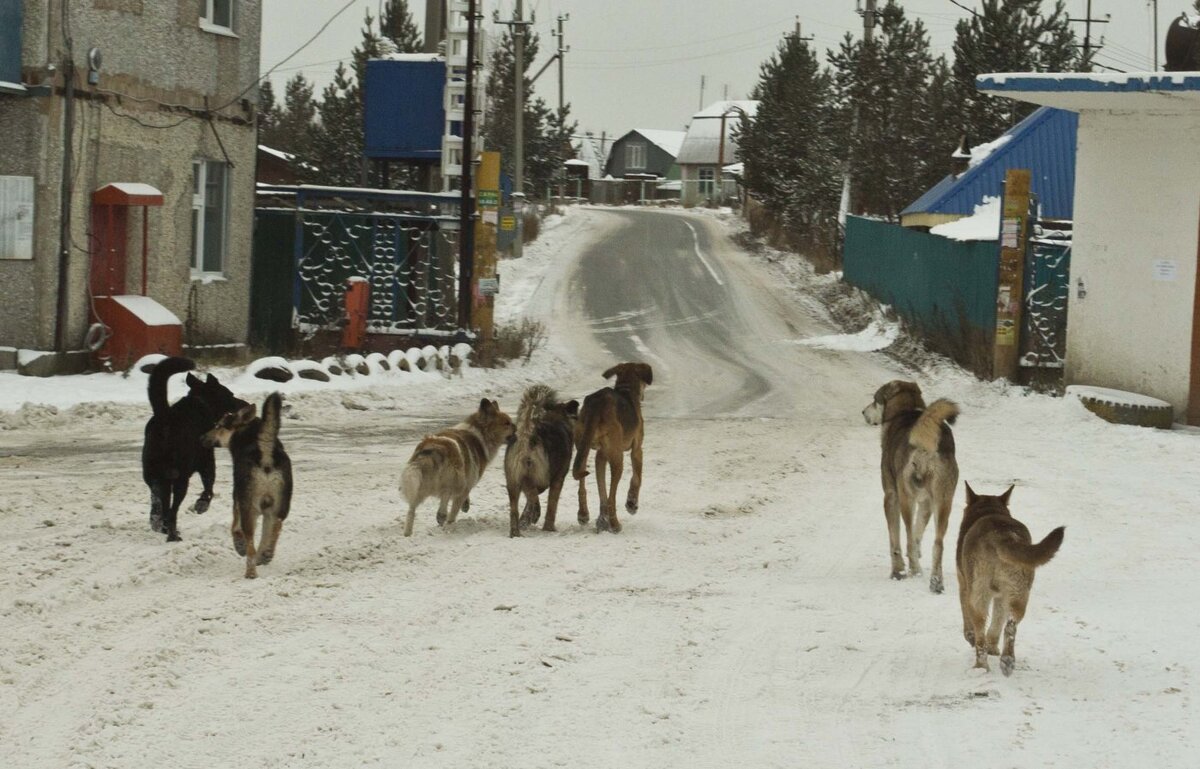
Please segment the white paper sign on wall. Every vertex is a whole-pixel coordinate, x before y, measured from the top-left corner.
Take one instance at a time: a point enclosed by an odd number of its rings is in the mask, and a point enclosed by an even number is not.
[[[0,176],[0,259],[31,260],[33,256],[34,198],[34,178],[25,176]]]
[[[1177,275],[1177,264],[1175,260],[1160,259],[1153,262],[1153,280],[1161,282],[1175,282]]]

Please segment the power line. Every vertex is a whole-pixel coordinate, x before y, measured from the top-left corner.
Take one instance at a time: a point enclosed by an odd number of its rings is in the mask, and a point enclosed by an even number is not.
[[[657,51],[685,47],[691,47],[701,44],[738,36],[770,27],[776,27],[791,19],[788,17],[761,25],[714,37],[674,44],[627,48],[609,49],[576,48],[575,51],[581,53],[628,53],[646,51]]]

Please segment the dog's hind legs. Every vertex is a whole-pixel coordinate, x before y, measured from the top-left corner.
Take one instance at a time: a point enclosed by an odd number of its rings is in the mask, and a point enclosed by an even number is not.
[[[904,578],[904,563],[901,550],[900,535],[900,517],[899,504],[896,493],[892,491],[885,491],[884,510],[888,528],[891,564],[892,566],[891,579],[900,580]]]
[[[245,535],[242,529],[242,520],[239,501],[235,498],[233,506],[233,516],[231,528],[231,534],[234,548],[238,555],[244,557],[246,554],[246,542]]]
[[[245,579],[253,579],[257,577],[257,553],[254,540],[258,515],[258,511],[249,505],[242,505],[239,509],[240,513],[241,529],[244,535],[246,568],[244,574]]]
[[[1024,615],[1027,605],[1021,601],[1012,601],[1009,606],[1009,616],[1004,628],[1004,645],[1000,660],[1001,672],[1006,676],[1011,675],[1015,666],[1015,638],[1017,627]]]
[[[469,512],[471,505],[469,494],[464,498],[461,508],[462,512]]]
[[[1000,634],[1007,617],[1007,609],[1002,600],[998,595],[992,600],[991,609],[991,617],[986,637],[986,647],[989,655],[997,656],[1000,654],[999,645]]]
[[[512,483],[507,483],[507,490],[509,501],[510,523],[510,537],[521,537],[520,531],[523,520],[519,519],[518,512],[518,504],[520,496],[520,488]]]
[[[606,495],[608,490],[607,477],[608,462],[602,450],[597,450],[595,470],[599,501],[599,509],[596,521],[596,528],[597,532],[608,530],[610,525],[608,514],[609,506],[609,501]]]
[[[577,520],[580,525],[585,525],[589,522],[590,518],[588,507],[586,489],[586,476],[578,481],[578,507]]]
[[[617,489],[623,470],[623,453],[618,451],[610,460],[609,464],[611,473],[610,488],[607,498],[608,504],[609,530],[613,533],[619,533],[622,527],[617,515],[616,509]]]
[[[914,519],[908,530],[908,559],[910,576],[916,576],[922,574],[922,569],[920,561],[921,555],[921,544],[924,532],[928,522],[931,507],[927,500],[923,499],[912,504],[912,512]]]
[[[455,523],[463,503],[463,499],[455,499],[451,500],[449,512],[445,519],[446,525],[451,525]]]
[[[551,484],[548,494],[547,510],[545,521],[543,525],[543,531],[551,532],[556,531],[556,515],[559,499],[565,479]]]
[[[443,526],[447,523],[449,499],[448,497],[443,497],[440,501],[439,508],[436,515],[436,520],[439,526]]]
[[[207,449],[200,452],[198,470],[202,484],[202,492],[191,509],[196,513],[201,515],[208,510],[213,496],[213,489],[216,471],[214,449]]]
[[[165,521],[164,521],[168,542],[182,541],[177,529],[178,511],[187,492],[189,482],[189,478],[185,475],[174,480],[172,488],[172,497],[170,505],[166,512]]]
[[[165,533],[165,514],[170,504],[170,490],[165,484],[158,482],[150,485],[151,496],[150,525],[151,530],[157,533]]]
[[[632,470],[629,489],[627,493],[626,510],[631,514],[636,514],[639,507],[639,500],[642,477],[643,457],[642,446],[639,441],[633,445],[630,454]]]
[[[257,560],[258,565],[268,565],[273,559],[277,543],[282,529],[283,521],[272,515],[263,517],[263,527]]]
[[[943,569],[944,540],[951,514],[952,502],[952,491],[949,497],[941,501],[936,510],[936,520],[935,539],[932,549],[932,562],[930,582],[930,591],[939,595],[944,590]]]
[[[413,531],[417,506],[418,506],[416,502],[410,502],[404,525],[404,536],[407,537],[411,536]]]

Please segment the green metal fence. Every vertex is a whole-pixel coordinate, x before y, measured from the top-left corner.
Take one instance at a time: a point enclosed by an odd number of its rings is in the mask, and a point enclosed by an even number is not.
[[[947,336],[949,345],[988,343],[994,333],[998,276],[998,246],[996,242],[960,242],[884,222],[851,216],[847,221],[844,251],[844,280],[894,308],[908,323],[929,336]],[[959,360],[973,366],[974,361]]]

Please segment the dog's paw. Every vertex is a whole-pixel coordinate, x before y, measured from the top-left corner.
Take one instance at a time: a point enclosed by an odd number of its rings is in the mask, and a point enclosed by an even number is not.
[[[587,525],[590,520],[590,515],[586,511],[578,514],[577,516],[577,520],[580,525]]]
[[[463,502],[461,509],[462,512],[469,512],[471,505],[470,499],[468,496]]]
[[[522,531],[519,528],[515,529],[510,529],[510,538],[518,538],[523,537]]]
[[[1015,658],[1011,656],[1002,656],[1000,659],[1000,665],[1002,674],[1007,677],[1012,675],[1015,665]]]
[[[260,551],[257,555],[256,560],[258,565],[268,565],[273,559],[274,555],[274,551]]]
[[[639,506],[637,500],[627,500],[625,508],[629,514],[637,514]]]
[[[203,514],[209,509],[212,497],[209,495],[201,495],[196,501],[193,506],[192,511],[197,514]]]
[[[906,573],[900,570],[892,570],[890,577],[893,580],[899,581],[903,580],[907,577]]]
[[[596,530],[599,534],[599,532],[607,531],[609,528],[609,522],[607,516],[601,514],[596,520]]]
[[[179,542],[183,540],[177,531],[168,533],[167,542]]]
[[[548,523],[543,525],[542,530],[544,532],[556,532],[557,530],[555,526]]]
[[[1000,656],[1000,651],[998,642],[989,641],[987,644],[987,653],[991,656]]]
[[[150,527],[153,532],[158,533],[166,533],[164,521],[161,516],[152,516],[150,518]]]
[[[447,519],[447,515],[443,513],[438,513],[436,517],[436,521],[439,526],[444,526]]]
[[[249,568],[248,567],[244,574],[244,578],[249,580],[252,579],[256,579],[258,575],[257,574],[256,570]]]
[[[244,557],[246,554],[246,544],[244,538],[234,535],[233,542],[234,548],[238,555]]]
[[[932,575],[930,581],[930,591],[935,594],[942,594],[944,591],[944,583],[942,575]]]

